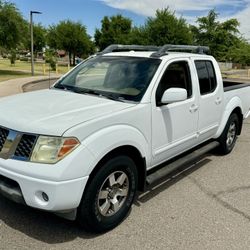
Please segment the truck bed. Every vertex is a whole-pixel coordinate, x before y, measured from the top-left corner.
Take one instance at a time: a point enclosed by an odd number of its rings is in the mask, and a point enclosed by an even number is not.
[[[227,81],[223,81],[223,85],[225,94],[224,93],[225,101],[225,106],[227,106],[227,103],[235,97],[240,97],[241,100],[243,117],[246,118],[248,117],[250,110],[250,85],[249,83],[239,82],[232,80],[225,80]]]
[[[224,92],[225,92],[237,89],[248,87],[250,87],[250,84],[248,83],[240,82],[232,80],[223,80],[223,82]]]

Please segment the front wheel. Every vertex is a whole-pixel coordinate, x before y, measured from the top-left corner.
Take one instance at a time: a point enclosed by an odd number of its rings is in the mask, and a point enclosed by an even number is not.
[[[237,114],[234,113],[230,115],[230,116],[223,132],[219,139],[220,145],[219,149],[222,154],[229,154],[233,149],[235,145],[239,129],[239,119],[237,115]]]
[[[99,170],[90,181],[85,191],[78,211],[78,215],[77,219],[81,226],[82,226],[89,231],[96,232],[104,232],[113,228],[116,226],[125,218],[129,211],[133,202],[137,188],[137,169],[133,160],[126,156],[118,156],[106,162]]]

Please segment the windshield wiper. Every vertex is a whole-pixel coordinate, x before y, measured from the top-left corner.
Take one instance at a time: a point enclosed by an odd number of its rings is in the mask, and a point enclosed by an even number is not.
[[[90,89],[85,89],[77,88],[75,92],[78,93],[85,94],[89,94],[93,95],[102,96],[100,95],[102,94],[97,91]]]
[[[110,94],[106,93],[108,94],[102,92],[96,91],[92,89],[79,89],[81,90],[77,90],[77,93],[89,94],[94,95],[101,97],[105,97],[104,98],[116,101],[124,102],[123,98],[122,100],[121,97],[116,95]]]
[[[108,95],[101,95],[108,99],[121,102],[124,102],[124,99],[120,96],[110,94]]]
[[[70,85],[63,85],[59,83],[54,87],[56,88],[70,91],[81,94],[88,94],[97,96],[106,98],[112,100],[117,101],[124,102],[123,98],[119,96],[112,94],[108,94],[99,92],[92,89],[84,89],[80,88]]]
[[[74,92],[75,91],[75,87],[70,85],[64,85],[60,83],[59,83],[55,85],[54,88],[58,88],[59,89],[73,91]]]

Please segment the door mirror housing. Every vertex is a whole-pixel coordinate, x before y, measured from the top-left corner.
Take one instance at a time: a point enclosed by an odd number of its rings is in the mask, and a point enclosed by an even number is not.
[[[183,101],[187,100],[187,90],[183,88],[168,88],[164,93],[161,100],[161,104],[168,104]]]

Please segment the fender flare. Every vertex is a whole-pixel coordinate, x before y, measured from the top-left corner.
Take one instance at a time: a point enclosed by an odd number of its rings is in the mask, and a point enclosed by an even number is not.
[[[124,146],[131,146],[137,149],[140,153],[142,158],[145,158],[146,166],[150,163],[150,148],[149,143],[143,133],[136,128],[126,125],[116,125],[104,128],[84,139],[83,143],[86,148],[94,155],[94,161],[89,168],[85,171],[89,176],[99,162],[109,153],[115,149]]]

